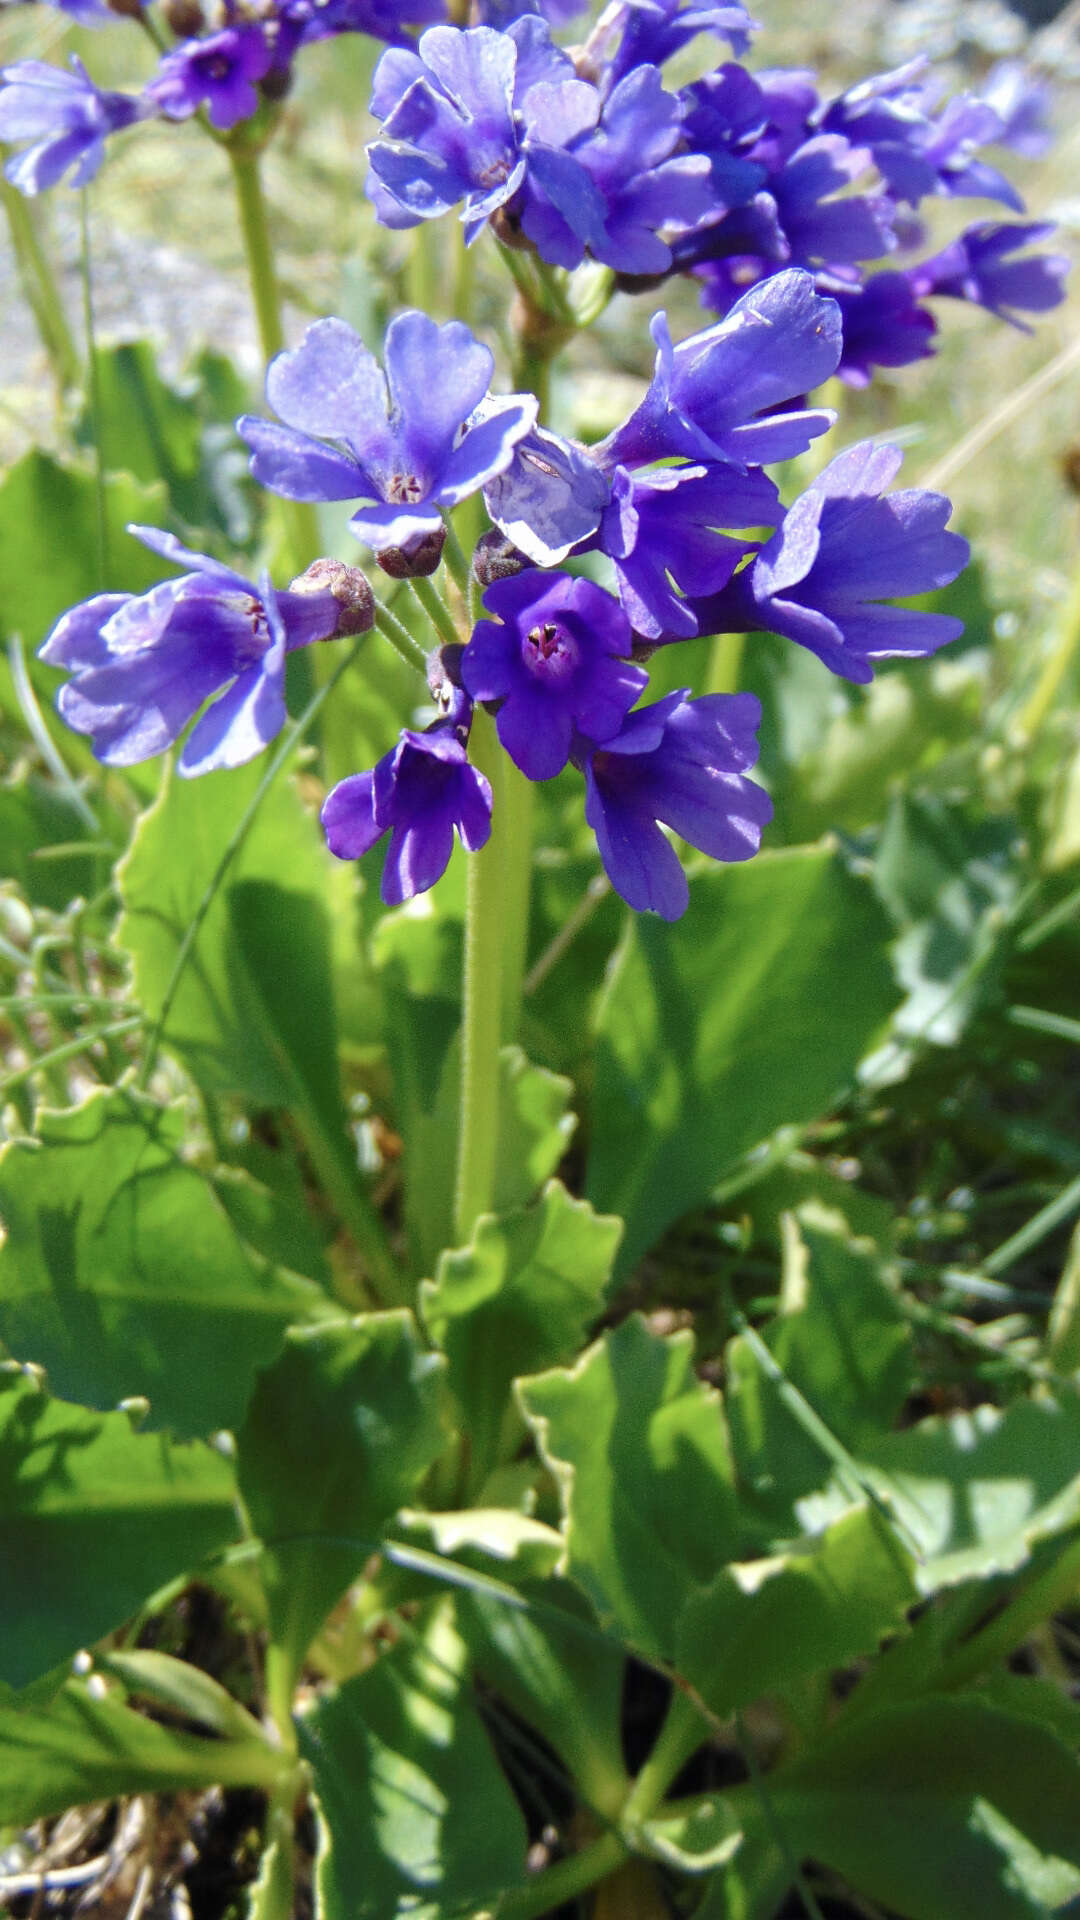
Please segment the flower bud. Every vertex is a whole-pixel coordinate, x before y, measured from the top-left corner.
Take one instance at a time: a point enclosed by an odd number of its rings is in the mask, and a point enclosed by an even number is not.
[[[107,0],[108,8],[115,14],[131,18],[139,18],[143,12],[142,0]]]
[[[205,18],[198,0],[165,0],[164,13],[167,22],[172,31],[181,39],[197,37],[205,30]]]
[[[436,571],[440,563],[447,531],[441,526],[433,532],[421,535],[406,546],[385,548],[376,555],[378,564],[383,571],[395,580],[429,576]]]
[[[303,574],[291,582],[291,591],[301,593],[331,593],[338,602],[341,610],[334,638],[347,637],[367,632],[374,625],[375,599],[371,585],[361,570],[331,558],[319,558]]]
[[[494,528],[484,533],[477,542],[472,561],[472,571],[479,584],[485,588],[497,580],[513,577],[532,564],[501,530]]]
[[[264,100],[274,103],[282,101],[292,89],[293,79],[291,69],[287,66],[280,66],[270,70],[259,83],[259,91]]]

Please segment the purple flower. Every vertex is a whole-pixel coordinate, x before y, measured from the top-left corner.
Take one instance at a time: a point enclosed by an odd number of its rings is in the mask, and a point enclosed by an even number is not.
[[[445,0],[301,0],[309,9],[310,26],[303,36],[306,42],[343,32],[359,32],[391,44],[408,45],[409,39],[403,28],[407,26],[425,25],[444,21],[446,13]]]
[[[510,465],[484,487],[484,500],[490,517],[514,545],[538,566],[557,566],[573,548],[593,536],[611,496],[611,481],[582,446],[538,426],[516,445]]]
[[[461,201],[467,241],[472,242],[490,216],[520,193],[529,165],[537,175],[528,200],[545,210],[547,177],[560,197],[565,192],[563,146],[598,120],[601,102],[596,89],[579,79],[568,56],[552,44],[548,27],[540,18],[525,15],[504,34],[486,26],[465,30],[438,26],[423,35],[415,52],[391,50],[381,58],[374,77],[371,113],[384,124],[381,136],[367,148],[372,170],[367,189],[383,225],[406,226],[444,214]],[[580,193],[581,168],[570,167]]]
[[[189,777],[252,759],[280,730],[285,721],[284,668],[286,652],[336,634],[342,608],[332,592],[276,592],[265,574],[257,588],[228,567],[184,548],[171,534],[135,525],[128,530],[166,560],[196,569],[140,595],[102,594],[70,610],[58,621],[39,652],[46,663],[68,669],[73,677],[59,689],[57,708],[71,729],[91,736],[94,755],[107,765],[128,766],[166,750],[209,697],[221,694],[196,725],[182,751],[178,770]]]
[[[1066,255],[1036,254],[1013,258],[1021,248],[1049,237],[1055,230],[1053,223],[1012,224],[986,222],[974,224],[938,254],[907,271],[905,277],[915,297],[945,296],[978,304],[1021,330],[1030,331],[1015,311],[1042,312],[1059,305],[1065,297],[1064,279],[1071,265]]]
[[[744,775],[757,759],[756,731],[762,709],[753,694],[713,695],[688,701],[685,688],[631,714],[617,736],[595,749],[580,741],[574,755],[586,778],[586,818],[596,834],[601,859],[614,888],[636,911],[652,910],[670,921],[682,916],[689,899],[688,883],[678,856],[658,822],[715,859],[733,862],[751,857],[759,848],[762,829],[773,813],[768,795]]]
[[[340,860],[356,860],[388,832],[391,836],[382,879],[382,896],[387,905],[397,905],[434,885],[446,869],[452,851],[455,828],[466,851],[476,852],[490,836],[492,797],[488,780],[468,762],[466,749],[472,710],[471,702],[458,691],[450,696],[449,712],[426,731],[403,730],[398,743],[372,770],[349,776],[333,788],[322,807],[321,818],[329,848]]]
[[[66,14],[81,27],[96,28],[117,17],[102,0],[49,0],[61,11]]]
[[[188,118],[205,103],[211,124],[223,132],[254,115],[260,102],[255,83],[264,78],[275,58],[272,46],[260,25],[230,26],[201,40],[189,39],[163,57],[157,73],[146,88],[146,96],[170,119]]]
[[[588,0],[473,0],[471,15],[477,23],[504,30],[520,18],[530,15],[539,15],[555,26],[565,25],[583,10]]]
[[[968,562],[968,542],[944,528],[952,507],[945,496],[915,488],[884,494],[903,459],[899,449],[863,442],[838,455],[787,512],[782,524],[755,560],[720,593],[696,607],[702,632],[764,630],[785,636],[812,650],[833,672],[859,684],[873,679],[873,661],[897,655],[926,656],[960,635],[964,623],[950,616],[877,604],[881,599],[923,594],[949,584]]]
[[[400,227],[439,216],[460,203],[468,242],[503,208],[547,262],[572,269],[586,253],[618,270],[633,274],[666,272],[673,258],[661,229],[680,234],[720,209],[707,156],[682,151],[682,102],[664,90],[657,68],[639,64],[605,95],[578,75],[568,57],[552,44],[547,26],[536,16],[523,16],[504,34],[489,28],[435,28],[423,36],[415,54],[391,50],[379,61],[371,109],[383,122],[382,135],[368,148],[372,171],[368,189],[382,223]]]
[[[908,274],[896,271],[881,271],[870,276],[865,283],[845,286],[837,280],[828,287],[840,310],[843,329],[843,353],[837,372],[852,387],[868,386],[875,366],[900,367],[933,354],[937,324],[932,314],[918,304]]]
[[[478,621],[461,660],[461,678],[474,699],[501,701],[496,722],[500,741],[517,766],[532,780],[550,779],[566,766],[575,729],[592,741],[603,741],[614,735],[646,684],[647,675],[627,660],[633,642],[629,623],[615,598],[589,580],[528,569],[514,577],[495,581],[484,593],[484,606],[498,618]]]
[[[841,266],[884,255],[896,245],[891,223],[892,204],[883,197],[848,193],[852,181],[867,170],[869,155],[840,136],[825,134],[803,142],[767,179],[766,186],[721,219],[675,245],[676,262],[688,268],[714,257],[751,255],[774,265]]]
[[[692,151],[707,154],[712,168],[713,188],[718,202],[727,210],[743,205],[765,184],[768,168],[760,160],[747,158],[747,151],[768,125],[768,110],[764,93],[752,75],[735,63],[726,63],[682,91],[684,138]]]
[[[597,545],[613,559],[622,604],[635,632],[648,639],[690,637],[698,632],[697,620],[687,596],[710,595],[725,586],[752,545],[718,530],[774,525],[782,516],[777,489],[758,468],[743,474],[729,466],[667,468],[636,480],[621,467],[615,473],[612,503],[603,515]]]
[[[104,158],[106,137],[145,116],[146,109],[140,101],[125,94],[103,91],[93,83],[77,55],[70,56],[71,73],[31,59],[0,70],[0,141],[30,140],[31,144],[4,164],[5,176],[25,195],[32,196],[57,184],[71,169],[70,186],[83,187],[96,175]]]
[[[1027,158],[1042,158],[1049,150],[1054,139],[1049,123],[1049,114],[1052,96],[1050,88],[1019,61],[1002,61],[995,65],[982,85],[980,98],[994,110],[1001,122],[994,143],[1007,147]]]
[[[715,0],[610,0],[592,31],[585,49],[585,61],[590,71],[595,71],[607,90],[640,65],[660,66],[700,33],[708,31],[726,41],[737,55],[745,52],[759,23],[750,18],[743,4],[717,4]]]
[[[359,500],[364,503],[349,522],[354,535],[378,552],[393,546],[407,550],[442,527],[441,516],[508,466],[514,448],[534,424],[538,404],[533,396],[487,397],[495,360],[462,323],[439,324],[418,311],[407,311],[390,322],[385,345],[386,375],[351,327],[338,318],[321,319],[309,326],[298,348],[276,355],[267,373],[267,398],[286,425],[244,415],[236,427],[253,451],[251,469],[257,481],[288,498],[310,501]]]
[[[841,133],[870,152],[892,195],[913,205],[928,195],[969,196],[996,199],[1022,212],[1023,200],[1003,174],[976,157],[979,147],[1001,140],[1003,122],[990,102],[965,93],[950,98],[936,118],[931,117],[937,94],[936,82],[926,80],[926,61],[917,59],[890,73],[876,76],[847,91],[825,109],[821,123],[826,131]]]
[[[609,471],[617,464],[633,466],[676,456],[707,462],[723,461],[743,469],[800,454],[830,423],[833,415],[823,410],[770,411],[807,392],[835,372],[842,346],[840,316],[834,301],[818,297],[810,274],[794,268],[774,275],[741,297],[723,321],[673,347],[664,314],[655,315],[650,330],[658,351],[652,384],[637,411],[594,451]]]
[[[757,72],[754,77],[765,103],[767,122],[764,132],[755,142],[752,149],[753,157],[775,172],[816,130],[820,104],[813,70],[777,68]]]
[[[574,142],[567,157],[582,171],[577,183],[564,165],[562,172],[567,185],[557,199],[558,187],[541,175],[555,204],[579,243],[561,255],[559,264],[578,265],[586,246],[594,258],[622,273],[651,276],[668,272],[674,255],[661,229],[674,236],[692,230],[723,207],[713,185],[713,169],[709,156],[681,151],[683,106],[678,97],[665,91],[657,66],[642,64],[620,79],[606,100],[598,124]],[[522,223],[546,259],[555,257],[526,216]]]

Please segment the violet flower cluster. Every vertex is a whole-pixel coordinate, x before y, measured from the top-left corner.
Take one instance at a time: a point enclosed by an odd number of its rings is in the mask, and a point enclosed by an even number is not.
[[[376,69],[371,108],[382,129],[369,148],[368,194],[383,225],[404,228],[458,209],[469,243],[487,226],[509,247],[531,249],[547,267],[573,269],[589,258],[608,267],[619,285],[631,290],[681,272],[698,278],[704,305],[723,316],[748,287],[791,265],[812,271],[818,291],[836,297],[845,325],[840,377],[861,386],[878,366],[899,367],[932,352],[937,321],[927,301],[940,297],[967,299],[1022,327],[1022,313],[1043,311],[1063,298],[1064,256],[1026,252],[1050,227],[977,222],[942,256],[916,260],[926,237],[916,209],[934,198],[976,197],[1023,213],[1023,199],[1002,171],[982,156],[988,146],[1036,153],[1045,139],[1044,90],[1011,68],[989,76],[985,93],[944,98],[923,59],[830,97],[820,94],[813,73],[780,69],[752,74],[738,58],[724,60],[700,81],[671,90],[662,70],[672,54],[705,30],[742,56],[755,25],[741,5],[689,0],[611,0],[582,46],[569,52],[554,42],[541,8],[502,7],[487,26],[429,28],[414,49],[388,49]]]
[[[346,33],[362,33],[391,44],[407,44],[414,30],[445,18],[445,0],[272,0],[250,8],[236,0],[224,0],[219,19],[208,26],[198,0],[181,0],[164,11],[181,29],[175,44],[162,55],[157,71],[138,95],[99,89],[78,57],[72,55],[69,72],[32,59],[0,69],[0,141],[30,143],[5,164],[6,177],[27,196],[55,186],[67,175],[70,186],[85,186],[101,168],[107,138],[137,121],[155,117],[184,121],[203,109],[212,127],[223,134],[256,115],[264,100],[280,99],[288,88],[293,59],[305,44]],[[98,26],[122,13],[139,12],[140,0],[127,0],[114,12],[100,0],[58,0],[59,7],[81,26]]]
[[[544,782],[576,769],[602,862],[614,887],[632,907],[676,918],[688,904],[687,876],[669,833],[718,860],[744,860],[757,851],[772,808],[752,778],[759,706],[753,695],[671,693],[649,700],[647,662],[654,652],[700,634],[769,630],[813,651],[832,671],[859,683],[883,657],[929,655],[961,631],[955,618],[883,604],[949,584],[967,561],[967,542],[946,529],[949,501],[925,490],[887,492],[901,461],[897,450],[868,443],[840,452],[786,509],[766,465],[805,453],[834,417],[803,399],[834,372],[843,349],[840,311],[805,269],[787,269],[748,289],[723,320],[675,345],[662,313],[654,316],[655,374],[639,406],[601,444],[590,448],[537,426],[534,395],[492,395],[493,356],[464,325],[405,311],[390,323],[381,366],[343,320],[323,319],[270,364],[266,394],[279,419],[242,418],[256,479],[292,500],[357,503],[347,526],[392,576],[418,579],[438,568],[449,511],[479,493],[494,527],[478,544],[471,571],[483,604],[464,645],[437,644],[427,668],[439,715],[427,729],[408,728],[375,768],[350,775],[330,792],[321,815],[331,851],[354,860],[389,835],[382,894],[394,904],[430,887],[445,870],[456,835],[470,853],[490,832],[492,788],[467,755],[476,703],[494,715],[500,745],[526,779]],[[206,703],[179,756],[186,775],[241,763],[269,741],[284,723],[284,661],[289,650],[367,627],[378,616],[364,574],[323,560],[285,593],[183,549],[170,535],[134,530],[167,559],[191,570],[139,597],[102,595],[67,613],[44,645],[43,659],[68,670],[59,709],[107,764],[124,764],[164,750]]]

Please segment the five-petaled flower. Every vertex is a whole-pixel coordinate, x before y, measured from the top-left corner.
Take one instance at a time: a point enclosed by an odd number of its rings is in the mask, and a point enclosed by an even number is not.
[[[390,547],[408,550],[440,529],[443,515],[508,466],[515,446],[534,425],[538,403],[533,395],[489,396],[494,357],[462,323],[439,324],[415,309],[393,319],[385,339],[385,374],[353,329],[336,317],[313,322],[297,348],[277,355],[267,373],[267,398],[285,425],[246,415],[236,425],[252,451],[251,469],[258,482],[291,499],[306,501],[360,500],[350,522],[351,531],[377,553]]]

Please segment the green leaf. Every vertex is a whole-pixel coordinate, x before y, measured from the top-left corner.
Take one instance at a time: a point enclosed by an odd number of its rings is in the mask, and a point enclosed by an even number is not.
[[[740,1517],[720,1397],[695,1379],[691,1335],[657,1339],[635,1315],[591,1347],[571,1371],[552,1371],[518,1383],[518,1394],[542,1455],[559,1483],[566,1529],[567,1571],[592,1600],[600,1619],[649,1657],[670,1657],[674,1650],[676,1622],[692,1585],[705,1585],[747,1546],[746,1530]]]
[[[244,383],[226,360],[208,354],[196,361],[181,390],[167,384],[158,371],[151,342],[143,340],[118,343],[96,352],[97,404],[93,419],[85,415],[75,430],[82,443],[98,443],[103,468],[108,474],[126,472],[143,482],[163,481],[174,513],[189,527],[211,527],[243,536],[249,516],[243,511],[242,492],[247,465],[233,435],[225,446],[213,424],[230,427],[248,399]]]
[[[784,1696],[806,1676],[824,1675],[860,1655],[875,1652],[884,1635],[903,1626],[905,1614],[917,1598],[908,1557],[900,1549],[889,1527],[873,1508],[856,1508],[815,1538],[771,1559],[725,1567],[708,1587],[690,1595],[678,1623],[676,1665],[717,1714],[725,1716],[766,1694]]]
[[[323,1831],[317,1872],[323,1920],[452,1920],[485,1904],[524,1877],[526,1834],[521,1813],[488,1743],[468,1683],[466,1646],[455,1626],[452,1602],[442,1602],[430,1613],[422,1635],[401,1644],[301,1719],[301,1747],[311,1766]]]
[[[1080,1372],[1080,1225],[1073,1231],[1061,1277],[1056,1290],[1047,1328],[1047,1354],[1052,1365],[1061,1375]]]
[[[409,1500],[446,1441],[439,1417],[441,1357],[424,1352],[411,1314],[398,1310],[293,1331],[279,1360],[259,1378],[239,1441],[240,1486],[253,1527],[262,1539],[272,1635],[294,1671],[327,1613],[370,1556],[391,1517]]]
[[[601,1004],[588,1192],[596,1207],[623,1215],[628,1227],[619,1268],[627,1271],[673,1220],[707,1198],[725,1170],[782,1124],[804,1124],[828,1108],[893,1008],[897,996],[886,954],[889,926],[867,883],[854,877],[827,846],[762,856],[746,865],[714,868],[695,877],[686,916],[672,927],[647,915],[632,920]]]
[[[470,1247],[441,1255],[435,1280],[421,1285],[422,1312],[431,1338],[447,1354],[450,1383],[457,1395],[468,1440],[471,1482],[478,1489],[509,1447],[502,1443],[509,1411],[511,1444],[520,1426],[509,1394],[514,1377],[572,1358],[600,1310],[622,1223],[594,1214],[587,1202],[574,1202],[558,1181],[551,1181],[535,1207],[478,1221]]]
[[[0,1212],[7,1234],[0,1251],[0,1335],[17,1358],[44,1366],[57,1392],[105,1409],[137,1394],[149,1398],[152,1422],[188,1437],[235,1425],[241,1420],[256,1372],[278,1353],[287,1325],[334,1312],[319,1288],[251,1256],[207,1181],[181,1158],[188,1116],[182,1103],[164,1110],[129,1090],[96,1090],[80,1107],[40,1115],[40,1142],[19,1140],[0,1151]]]
[[[625,1660],[620,1650],[602,1639],[586,1601],[569,1583],[549,1578],[518,1583],[525,1607],[518,1609],[478,1592],[464,1592],[457,1601],[459,1625],[482,1676],[527,1724],[539,1732],[566,1764],[586,1805],[600,1816],[616,1820],[628,1790],[622,1746],[621,1725]]]
[[[331,857],[289,780],[281,777],[269,789],[207,912],[168,1016],[164,1036],[204,1089],[244,1093],[259,1104],[285,1106],[297,1098],[313,1100],[340,1115],[326,897]],[[241,768],[188,782],[170,773],[153,805],[143,816],[117,873],[124,909],[116,940],[132,957],[136,998],[153,1019],[161,1014],[180,948],[236,828],[266,769],[258,760]]]
[[[1013,1570],[1027,1560],[1034,1545],[1075,1525],[1080,1516],[1080,1402],[1071,1396],[1017,1402],[1005,1410],[985,1405],[944,1418],[930,1418],[898,1434],[883,1436],[860,1456],[860,1471],[904,1524],[922,1555],[916,1579],[923,1594],[965,1580]]]
[[[707,1872],[725,1864],[741,1849],[745,1838],[744,1830],[734,1818],[726,1801],[718,1796],[714,1801],[703,1797],[684,1810],[662,1814],[646,1822],[639,1832],[657,1858],[682,1872],[693,1874]]]
[[[0,633],[21,633],[29,652],[35,650],[59,615],[74,604],[98,592],[143,592],[162,578],[162,561],[124,531],[127,521],[158,523],[166,505],[163,487],[143,488],[127,476],[110,477],[105,486],[108,579],[102,577],[99,558],[96,481],[90,469],[64,465],[35,449],[18,461],[0,482]],[[35,668],[35,678],[52,686],[61,676]]]
[[[283,1756],[263,1738],[254,1722],[247,1740],[206,1738],[168,1728],[125,1705],[119,1691],[91,1692],[83,1681],[70,1680],[50,1704],[28,1708],[0,1707],[0,1824],[27,1825],[39,1818],[60,1814],[72,1806],[139,1793],[172,1793],[218,1785],[271,1787],[281,1770]]]
[[[892,1424],[913,1386],[914,1374],[911,1332],[878,1256],[870,1243],[852,1239],[841,1216],[811,1204],[785,1217],[783,1280],[779,1315],[762,1334],[783,1373],[846,1448],[857,1452],[863,1444],[874,1444]],[[727,1414],[740,1478],[779,1525],[790,1527],[794,1499],[823,1485],[829,1470],[826,1458],[779,1396],[776,1387],[745,1340],[737,1339],[729,1344]]]
[[[202,1560],[238,1538],[235,1480],[230,1465],[202,1443],[174,1445],[164,1435],[136,1434],[126,1413],[99,1414],[47,1396],[34,1381],[14,1371],[0,1374],[0,1527],[9,1564],[19,1575],[0,1586],[0,1675],[19,1688],[123,1622],[153,1592],[170,1579],[196,1569]]]
[[[156,1650],[138,1649],[100,1653],[96,1664],[101,1671],[121,1681],[130,1694],[145,1697],[227,1739],[245,1741],[254,1740],[270,1746],[280,1759],[281,1750],[262,1725],[207,1672],[187,1662]]]
[[[796,1858],[809,1856],[845,1876],[855,1889],[911,1920],[1028,1920],[1047,1911],[1039,1887],[1070,1890],[1062,1872],[1080,1866],[1080,1769],[1073,1754],[1047,1728],[973,1698],[930,1698],[848,1723],[841,1719],[831,1736],[801,1763],[769,1774],[768,1788],[774,1814]],[[750,1801],[752,1790],[744,1787],[730,1797],[738,1804]]]
[[[399,1516],[400,1528],[424,1536],[436,1553],[485,1568],[493,1561],[513,1564],[516,1579],[525,1574],[542,1578],[552,1573],[563,1552],[562,1536],[551,1527],[525,1513],[492,1507],[474,1507],[462,1510],[433,1512],[404,1509]]]
[[[31,902],[61,913],[76,894],[90,899],[103,887],[108,877],[108,856],[99,851],[78,852],[72,844],[87,839],[87,823],[76,810],[45,781],[33,775],[0,787],[0,844],[3,848],[4,876],[16,882]],[[39,852],[52,846],[72,845],[72,851],[58,858],[40,858]]]
[[[622,1754],[621,1727],[624,1655],[601,1636],[587,1602],[570,1583],[552,1577],[563,1550],[563,1536],[527,1515],[505,1510],[475,1508],[452,1513],[402,1513],[398,1526],[429,1539],[439,1555],[453,1557],[458,1625],[484,1678],[565,1760],[588,1806],[610,1819],[617,1817],[628,1789]],[[513,1586],[497,1594],[487,1583],[492,1574]],[[483,1579],[470,1584],[461,1569],[478,1569]]]
[[[955,1045],[983,995],[989,963],[998,949],[1021,881],[1014,851],[1018,830],[1014,820],[980,817],[974,822],[937,796],[900,790],[894,795],[882,833],[874,869],[875,886],[901,930],[894,950],[898,976],[908,995],[894,1023],[899,1040],[918,1037],[941,1045]],[[895,1060],[904,1058],[901,1043]]]

